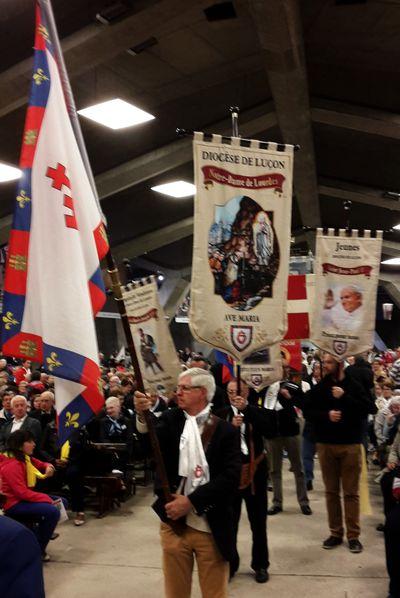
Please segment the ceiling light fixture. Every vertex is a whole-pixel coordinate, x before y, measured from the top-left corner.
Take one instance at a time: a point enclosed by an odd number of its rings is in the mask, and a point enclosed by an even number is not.
[[[79,110],[78,114],[90,119],[114,130],[120,129],[140,124],[156,118],[154,116],[119,98],[104,102]]]
[[[185,181],[180,180],[152,187],[151,186],[151,190],[173,197],[177,198],[181,198],[193,196],[195,194],[196,188],[192,183],[185,182]]]
[[[381,261],[381,264],[388,265],[400,265],[400,257],[395,257],[397,258],[392,258]]]
[[[22,174],[21,170],[15,167],[8,165],[4,163],[0,163],[0,183],[5,182],[16,180],[20,178]]]

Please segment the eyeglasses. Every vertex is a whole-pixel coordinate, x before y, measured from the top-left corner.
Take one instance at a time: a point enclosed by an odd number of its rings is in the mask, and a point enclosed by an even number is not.
[[[178,385],[176,389],[178,393],[179,391],[184,392],[188,392],[193,389],[198,388],[202,388],[201,386],[189,385]]]

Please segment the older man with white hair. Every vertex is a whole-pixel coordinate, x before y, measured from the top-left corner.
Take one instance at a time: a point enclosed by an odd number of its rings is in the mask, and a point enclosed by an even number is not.
[[[338,330],[344,330],[353,331],[358,330],[362,323],[363,319],[363,300],[362,289],[355,285],[349,285],[340,289],[339,297],[340,301],[331,309],[332,326]]]
[[[215,392],[215,381],[208,372],[200,368],[191,368],[178,376],[177,395],[178,408],[165,411],[159,418],[154,420],[173,499],[164,505],[160,480],[156,479],[155,490],[159,497],[154,506],[162,520],[160,533],[163,552],[163,566],[166,598],[190,598],[194,557],[197,561],[199,580],[203,598],[226,598],[229,572],[229,562],[234,560],[236,552],[233,518],[232,498],[239,485],[241,465],[239,430],[211,413],[210,404]],[[137,429],[140,434],[147,434],[147,427],[142,413],[151,409],[151,401],[146,395],[136,392],[135,397],[135,407],[137,415]],[[173,523],[178,521],[182,523],[182,528],[178,533]]]
[[[12,420],[2,427],[0,431],[0,449],[4,450],[8,439],[11,434],[17,430],[26,430],[32,433],[37,447],[40,447],[42,430],[39,422],[28,415],[28,401],[23,395],[16,395],[11,400],[11,409],[13,416]]]

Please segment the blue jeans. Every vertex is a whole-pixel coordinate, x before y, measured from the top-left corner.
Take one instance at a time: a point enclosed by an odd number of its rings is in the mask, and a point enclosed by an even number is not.
[[[34,519],[36,524],[33,530],[38,540],[42,553],[45,553],[46,548],[57,525],[60,515],[60,513],[57,507],[49,503],[21,501],[6,511],[6,515],[21,522],[25,518]],[[55,501],[58,497],[52,496]],[[65,507],[66,502],[62,499]]]
[[[305,473],[306,482],[311,482],[314,478],[314,458],[316,451],[316,444],[307,438],[308,437],[303,436],[302,441],[302,455],[303,465]]]

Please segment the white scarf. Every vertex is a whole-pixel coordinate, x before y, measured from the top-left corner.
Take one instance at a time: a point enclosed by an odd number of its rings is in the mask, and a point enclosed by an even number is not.
[[[248,447],[245,438],[245,424],[243,421],[240,427],[241,445],[241,451],[244,455],[248,455],[249,453]],[[235,406],[231,405],[231,408],[235,416],[239,415],[243,417],[243,415]]]
[[[211,406],[209,403],[200,413],[195,416],[191,416],[184,411],[186,419],[184,428],[180,438],[179,471],[179,475],[186,479],[184,486],[184,493],[187,497],[198,487],[207,483],[210,479],[209,472],[209,468],[204,451],[199,429],[199,426],[204,425],[209,416]]]

